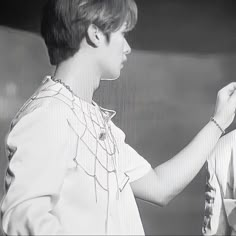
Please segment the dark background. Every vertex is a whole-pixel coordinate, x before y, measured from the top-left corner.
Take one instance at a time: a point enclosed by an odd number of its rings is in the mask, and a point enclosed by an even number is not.
[[[137,0],[139,11],[139,20],[136,28],[127,36],[133,50],[119,80],[112,82],[102,82],[100,88],[95,95],[95,99],[103,106],[116,110],[117,114],[113,121],[127,133],[127,142],[131,145],[151,163],[153,167],[167,160],[183,148],[208,121],[213,112],[217,91],[223,86],[230,82],[235,80],[236,46],[236,14],[236,1],[230,0]],[[39,35],[40,12],[45,0],[32,1],[28,0],[0,1],[0,168],[0,197],[3,197],[3,178],[6,165],[6,158],[4,152],[4,138],[14,114],[37,87],[46,74],[50,74],[53,69],[49,64],[45,47]],[[204,208],[205,169],[203,168],[191,184],[175,199],[167,207],[163,208],[139,201],[138,203],[146,234],[163,235],[200,235]],[[236,127],[234,122],[228,132]]]

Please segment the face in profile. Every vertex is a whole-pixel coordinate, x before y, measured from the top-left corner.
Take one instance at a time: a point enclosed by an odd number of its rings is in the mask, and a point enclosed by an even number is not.
[[[102,80],[113,80],[119,78],[121,70],[127,60],[127,56],[131,51],[131,49],[125,37],[126,29],[126,24],[123,24],[120,28],[120,29],[110,34],[110,41],[103,44],[103,51],[102,55],[101,64],[103,71],[102,76]]]

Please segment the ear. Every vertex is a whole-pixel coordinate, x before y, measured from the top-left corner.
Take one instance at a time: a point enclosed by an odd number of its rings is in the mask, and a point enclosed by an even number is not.
[[[92,46],[98,48],[101,43],[104,37],[103,33],[100,30],[96,25],[92,24],[90,24],[87,30],[87,43],[91,45]]]

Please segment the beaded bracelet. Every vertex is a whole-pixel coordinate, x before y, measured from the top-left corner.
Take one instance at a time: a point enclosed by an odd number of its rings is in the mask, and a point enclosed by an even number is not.
[[[222,134],[225,134],[225,131],[218,123],[212,116],[210,119],[213,123],[215,123],[216,126],[221,130]]]

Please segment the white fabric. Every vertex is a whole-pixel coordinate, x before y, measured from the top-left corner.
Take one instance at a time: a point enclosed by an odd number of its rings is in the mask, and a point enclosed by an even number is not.
[[[202,231],[204,235],[236,235],[236,132],[234,130],[228,134],[222,137],[219,141],[211,156],[208,160],[208,169],[207,167],[208,174],[207,185],[206,189],[205,212],[204,223]]]
[[[115,112],[100,108],[95,104],[90,104],[73,95],[62,84],[54,82],[51,78],[47,77],[40,88],[22,108],[12,122],[11,128],[6,140],[6,147],[7,155],[10,160],[5,179],[6,193],[1,205],[2,221],[2,226],[5,233],[11,235],[85,235],[124,234],[143,235],[144,233],[140,217],[133,193],[129,183],[145,175],[151,168],[150,164],[125,142],[125,135],[110,119]],[[100,136],[105,131],[105,139]]]

